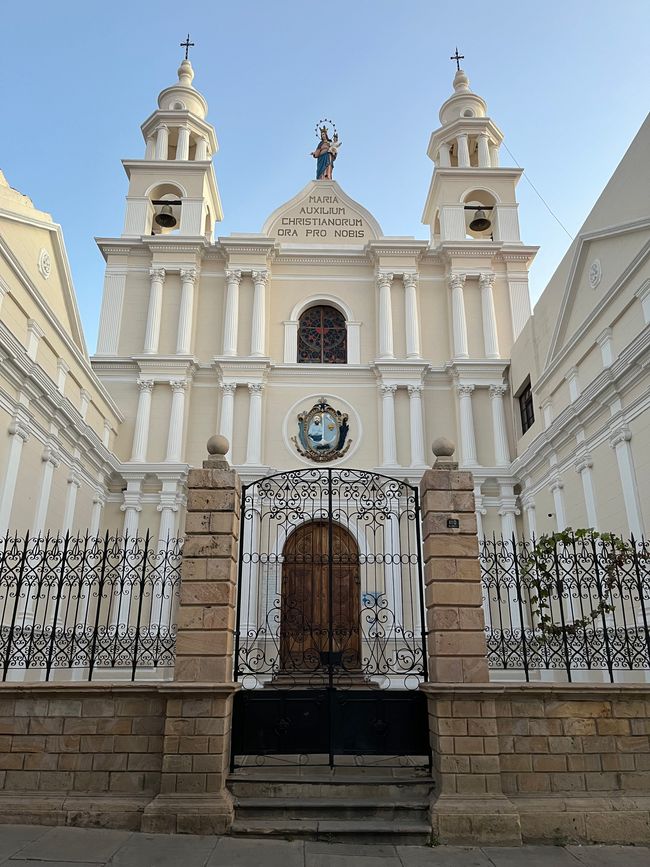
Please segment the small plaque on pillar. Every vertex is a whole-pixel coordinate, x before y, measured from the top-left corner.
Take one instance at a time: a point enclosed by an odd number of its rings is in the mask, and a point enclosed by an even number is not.
[[[455,518],[448,518],[446,524],[447,528],[450,529],[459,529],[460,527],[460,523],[459,519]]]

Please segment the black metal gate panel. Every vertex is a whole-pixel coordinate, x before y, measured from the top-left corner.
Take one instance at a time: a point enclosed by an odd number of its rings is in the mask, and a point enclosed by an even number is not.
[[[235,678],[243,687],[235,696],[233,728],[233,766],[250,757],[271,756],[324,757],[332,766],[337,756],[378,756],[387,761],[393,756],[428,756],[428,728],[426,703],[417,686],[426,678],[425,630],[418,489],[406,482],[369,472],[321,467],[275,474],[243,487],[242,502],[235,661]]]

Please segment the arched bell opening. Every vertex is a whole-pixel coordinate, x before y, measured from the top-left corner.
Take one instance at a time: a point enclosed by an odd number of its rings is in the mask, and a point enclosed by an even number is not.
[[[180,230],[183,191],[173,184],[161,184],[149,191],[148,195],[152,206],[150,211],[151,223],[148,227],[148,232],[152,235],[170,234]]]
[[[476,189],[468,192],[463,199],[465,211],[465,223],[466,237],[470,239],[485,240],[493,240],[496,197],[486,190]]]
[[[280,644],[280,674],[315,674],[333,669],[344,672],[360,671],[360,561],[358,544],[350,532],[339,524],[315,520],[299,526],[285,540],[282,555]]]

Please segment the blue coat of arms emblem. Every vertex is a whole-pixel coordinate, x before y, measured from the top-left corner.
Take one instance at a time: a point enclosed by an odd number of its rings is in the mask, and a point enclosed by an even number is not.
[[[291,439],[301,455],[317,462],[325,462],[339,458],[346,454],[352,442],[348,437],[349,430],[348,415],[337,410],[328,403],[325,398],[321,398],[309,411],[298,414],[298,434]]]

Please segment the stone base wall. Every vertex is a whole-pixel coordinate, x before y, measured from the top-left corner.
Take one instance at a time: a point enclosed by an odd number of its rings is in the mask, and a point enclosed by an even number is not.
[[[433,807],[434,830],[443,842],[461,842],[473,839],[535,842],[575,841],[613,843],[650,843],[650,685],[606,685],[536,684],[472,686],[430,684],[424,687],[429,696],[434,766],[439,797]]]

